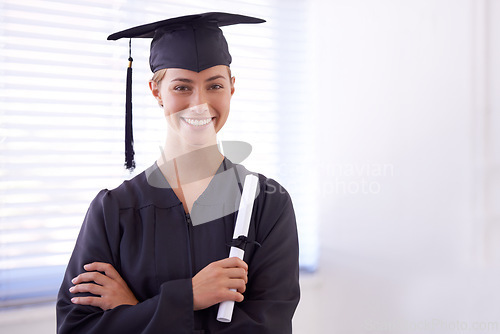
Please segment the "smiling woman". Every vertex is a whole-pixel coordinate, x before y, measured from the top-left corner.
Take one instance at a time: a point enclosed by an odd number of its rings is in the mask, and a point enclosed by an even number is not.
[[[262,19],[232,14],[212,12],[173,18],[133,28],[111,35],[108,39],[152,37],[150,66],[153,71],[167,68],[160,82],[150,81],[151,92],[162,108],[167,124],[166,139],[161,155],[151,167],[112,190],[103,189],[91,204],[83,224],[58,295],[57,308],[58,333],[96,333],[109,332],[132,333],[156,333],[166,330],[177,333],[208,332],[291,333],[293,316],[300,297],[299,278],[298,238],[294,209],[288,192],[278,183],[231,161],[219,152],[216,135],[228,120],[231,99],[235,91],[234,81],[227,69],[232,59],[220,27],[242,23],[264,23]],[[244,214],[238,208],[244,188],[253,177],[256,191],[251,195],[254,210],[250,211],[248,234],[240,235],[234,232],[236,217]],[[221,302],[236,302],[231,321],[222,323],[217,314]],[[245,257],[228,257],[229,247],[236,247],[244,251]],[[228,313],[223,319],[231,319]]]
[[[241,156],[238,143],[245,143],[245,154],[236,161],[245,160],[246,166],[272,176],[278,176],[293,194],[301,237],[301,267],[314,268],[317,260],[315,205],[314,199],[301,191],[303,180],[288,172],[310,154],[308,140],[312,128],[302,126],[309,118],[301,112],[307,99],[305,92],[295,90],[307,74],[302,64],[308,64],[303,48],[307,35],[288,32],[306,27],[304,3],[267,1],[251,5],[246,1],[212,1],[208,8],[184,1],[124,1],[92,2],[80,0],[61,1],[57,0],[21,2],[6,0],[0,3],[2,51],[0,57],[0,226],[0,307],[54,300],[66,265],[90,199],[95,195],[95,190],[118,185],[122,180],[137,175],[123,171],[120,161],[123,154],[122,132],[123,128],[122,109],[126,42],[117,47],[105,41],[108,32],[129,23],[130,12],[137,22],[149,20],[152,14],[160,12],[182,15],[188,6],[193,13],[219,8],[234,12],[243,5],[246,13],[265,16],[271,23],[265,27],[227,27],[227,37],[235,58],[231,68],[238,78],[237,92],[232,99],[232,114],[220,134],[225,152],[232,156]],[[149,70],[137,60],[134,70],[135,141],[138,171],[145,169],[157,156],[164,139],[163,116],[154,104],[145,83],[150,77]],[[134,42],[135,57],[145,52],[149,45],[139,40]]]

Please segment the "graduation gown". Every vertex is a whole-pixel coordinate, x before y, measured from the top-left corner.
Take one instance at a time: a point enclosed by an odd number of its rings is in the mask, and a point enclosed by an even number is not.
[[[193,312],[192,277],[209,263],[227,258],[232,239],[241,189],[237,184],[249,173],[245,168],[225,160],[203,194],[195,202],[190,215],[186,215],[182,204],[170,187],[156,164],[132,179],[123,183],[117,189],[100,191],[91,204],[84,221],[62,282],[57,301],[57,333],[134,333],[202,333],[275,334],[292,332],[292,317],[299,300],[298,239],[294,212],[290,196],[278,183],[259,174],[259,187],[253,209],[248,238],[261,244],[247,243],[244,260],[248,265],[248,281],[243,302],[235,304],[232,320],[229,324],[216,321],[218,305]],[[84,272],[82,265],[96,261],[110,263],[120,274],[139,301],[137,305],[123,305],[104,311],[97,307],[72,304],[70,300],[76,295],[70,293],[71,279]]]

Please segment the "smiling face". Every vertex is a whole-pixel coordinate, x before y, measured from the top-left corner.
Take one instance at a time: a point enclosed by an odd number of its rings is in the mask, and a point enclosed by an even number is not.
[[[153,94],[163,108],[169,128],[169,140],[177,140],[181,143],[196,146],[211,145],[215,143],[215,135],[223,126],[228,118],[231,98],[234,92],[234,78],[231,78],[227,66],[219,65],[207,69],[198,73],[188,70],[173,68],[168,68],[160,83],[150,82],[150,86]]]

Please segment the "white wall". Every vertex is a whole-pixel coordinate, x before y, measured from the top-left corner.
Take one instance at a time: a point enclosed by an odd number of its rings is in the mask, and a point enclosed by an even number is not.
[[[500,330],[499,256],[494,250],[500,239],[492,232],[499,230],[500,220],[493,212],[492,196],[486,189],[499,189],[500,182],[489,173],[492,136],[485,136],[485,127],[494,128],[490,123],[485,123],[485,115],[498,118],[498,92],[490,89],[494,83],[498,89],[498,54],[498,23],[500,19],[500,2],[496,0],[336,0],[330,1],[312,0],[315,9],[311,14],[315,26],[312,30],[318,46],[317,53],[315,110],[319,112],[320,174],[322,256],[319,277],[312,284],[320,291],[315,299],[305,293],[298,317],[309,314],[313,333],[383,332],[406,333],[431,332],[442,333],[457,326],[478,332],[491,321]]]

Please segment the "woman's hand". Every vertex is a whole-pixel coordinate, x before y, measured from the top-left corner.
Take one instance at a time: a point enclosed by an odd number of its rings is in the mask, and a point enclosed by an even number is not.
[[[239,302],[244,301],[243,293],[245,292],[248,279],[247,275],[248,267],[246,263],[238,258],[233,257],[210,263],[192,278],[193,289],[193,300],[194,310],[198,310],[206,308],[221,302],[229,300]],[[236,291],[232,291],[229,289],[236,289]]]
[[[99,262],[94,263],[87,264],[83,267],[87,272],[80,274],[71,281],[76,285],[69,289],[71,293],[77,293],[88,292],[97,296],[85,297],[75,297],[71,299],[73,304],[88,305],[99,307],[103,310],[108,310],[120,305],[135,305],[139,302],[120,275],[111,264]]]

